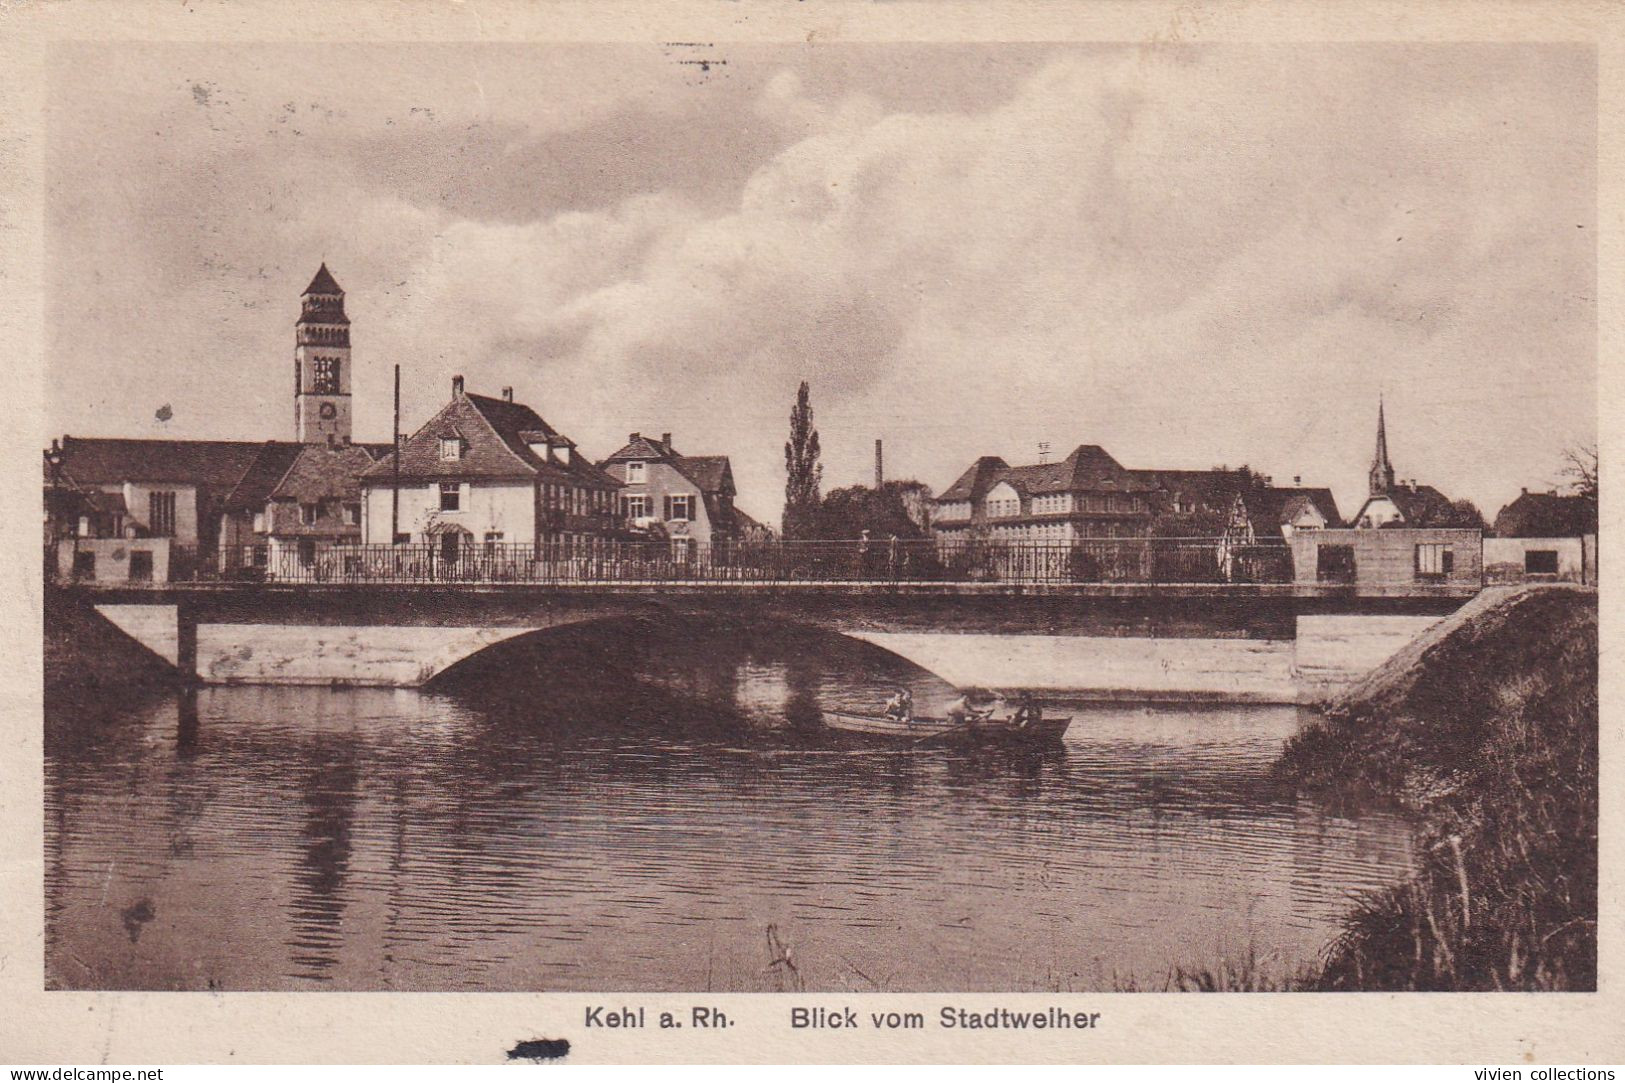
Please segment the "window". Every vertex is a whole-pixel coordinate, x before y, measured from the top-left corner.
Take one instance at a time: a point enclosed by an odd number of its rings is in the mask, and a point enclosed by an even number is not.
[[[307,568],[315,563],[316,551],[315,539],[305,538],[299,540],[297,551],[299,563]]]
[[[316,523],[319,515],[319,503],[303,503],[300,505],[301,511],[301,520],[304,525],[312,525]]]
[[[411,538],[410,534],[405,532],[401,532],[394,535],[394,544],[399,545],[405,545],[410,544]]]
[[[1356,577],[1356,565],[1354,547],[1346,545],[1319,545],[1317,549],[1317,578],[1320,582],[1353,583]]]
[[[639,519],[648,515],[648,497],[641,495],[621,496],[622,516],[629,519]]]
[[[646,482],[646,463],[642,461],[635,461],[626,463],[626,481],[630,484],[639,484]]]
[[[265,513],[262,511],[256,511],[253,516],[253,521],[252,530],[256,533],[265,533]]]
[[[693,519],[693,497],[690,493],[681,495],[668,495],[665,499],[665,519],[669,521],[688,521]]]
[[[1415,548],[1415,571],[1418,578],[1442,578],[1449,575],[1453,570],[1453,553],[1450,546],[1440,543],[1420,543]]]
[[[486,532],[484,535],[484,548],[487,556],[494,556],[497,547],[502,541],[504,536],[502,532]]]
[[[1530,550],[1525,552],[1525,574],[1556,575],[1559,570],[1557,550]]]
[[[439,489],[440,495],[440,511],[460,511],[460,482],[440,483]]]
[[[462,440],[458,437],[453,436],[449,437],[442,437],[440,441],[439,458],[444,461],[453,461],[461,459],[462,449]]]
[[[1004,500],[991,500],[987,502],[987,513],[989,517],[997,518],[1012,517],[1019,515],[1019,499],[1006,499]]]
[[[356,526],[360,526],[361,516],[361,505],[358,503],[346,503],[344,506],[344,518],[347,525]]]
[[[174,537],[176,530],[176,494],[172,492],[151,492],[149,496],[149,514],[148,523],[150,531],[154,536],[165,537]]]
[[[130,553],[129,579],[133,581],[151,581],[153,577],[153,553],[148,550],[137,550]]]
[[[336,358],[315,358],[313,373],[312,391],[317,394],[339,394],[339,363]]]
[[[84,579],[94,579],[96,574],[96,555],[94,551],[76,551],[73,555],[73,577]]]

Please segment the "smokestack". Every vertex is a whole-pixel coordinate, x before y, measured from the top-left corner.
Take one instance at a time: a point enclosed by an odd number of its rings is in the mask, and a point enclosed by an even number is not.
[[[461,374],[452,376],[452,392],[454,397],[461,396],[464,394],[464,378]]]
[[[874,467],[874,484],[877,491],[883,487],[884,479],[883,456],[883,439],[877,438],[874,443],[875,462]]]
[[[513,388],[510,386],[504,386],[501,393],[503,401],[511,403],[513,400]]]

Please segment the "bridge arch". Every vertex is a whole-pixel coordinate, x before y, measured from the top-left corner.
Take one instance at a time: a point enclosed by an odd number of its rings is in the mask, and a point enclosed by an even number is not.
[[[619,639],[634,650],[645,649],[679,638],[691,649],[704,644],[710,633],[734,646],[751,646],[764,637],[770,644],[787,637],[813,644],[820,640],[908,670],[948,685],[944,677],[905,654],[877,643],[858,633],[814,621],[796,620],[777,615],[757,615],[742,621],[704,612],[675,610],[614,614],[589,614],[576,620],[545,625],[464,630],[471,634],[450,638],[422,662],[420,685],[444,687],[491,664],[500,667],[503,656],[514,657],[516,653],[556,638],[567,643],[571,637],[610,637],[620,631]]]

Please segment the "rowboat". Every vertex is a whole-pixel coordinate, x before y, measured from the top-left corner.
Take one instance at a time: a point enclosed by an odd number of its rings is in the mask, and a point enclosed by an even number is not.
[[[1011,717],[985,719],[966,723],[943,718],[917,716],[907,719],[825,710],[821,713],[825,724],[829,729],[867,736],[925,743],[1047,744],[1059,742],[1071,721],[1070,717],[1045,717],[1036,722],[1018,726]]]

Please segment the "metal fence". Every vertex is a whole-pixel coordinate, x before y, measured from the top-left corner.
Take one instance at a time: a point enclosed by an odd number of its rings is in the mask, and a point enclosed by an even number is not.
[[[1068,583],[1182,584],[1291,582],[1293,571],[1290,550],[1283,543],[1239,545],[1215,539],[1126,538],[1086,540],[1069,544],[932,540],[719,542],[703,545],[682,539],[655,541],[601,541],[575,545],[461,544],[333,545],[268,549],[242,561],[206,561],[184,553],[175,561],[171,580],[263,581],[276,583],[391,584],[837,582]]]

